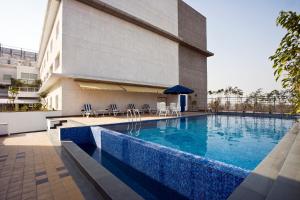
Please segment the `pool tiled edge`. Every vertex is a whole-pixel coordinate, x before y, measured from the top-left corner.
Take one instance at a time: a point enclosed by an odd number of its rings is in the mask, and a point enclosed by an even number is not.
[[[191,199],[226,199],[232,192],[245,178],[250,172],[240,168],[215,161],[191,154],[168,148],[160,145],[145,141],[103,128],[97,127],[84,127],[61,129],[61,140],[71,140],[78,144],[83,143],[93,143],[111,155],[128,165],[170,188]]]
[[[231,200],[237,200],[242,199],[246,200],[259,199],[267,199],[271,193],[275,193],[280,191],[280,188],[274,189],[274,185],[278,185],[278,177],[283,173],[283,167],[290,168],[287,166],[295,163],[287,163],[286,160],[290,157],[292,152],[291,151],[292,148],[296,148],[300,149],[300,122],[294,124],[294,125],[282,139],[268,155],[259,165],[256,169],[252,171],[250,175],[241,183],[228,199]],[[291,194],[287,194],[283,197],[286,199],[291,199],[287,197],[291,195]],[[298,183],[299,187],[293,192],[300,190],[300,180]],[[299,170],[299,165],[298,168],[291,167]],[[297,140],[299,142],[296,144]],[[289,191],[291,193],[294,191]],[[297,156],[300,157],[300,155]]]
[[[129,199],[136,200],[140,200],[142,199],[139,195],[126,185],[118,179],[107,170],[99,164],[87,154],[77,146],[74,142],[70,141],[62,141],[62,147],[71,157],[78,165],[78,166],[90,180],[93,184],[96,189],[100,192],[104,199],[108,199],[123,200],[125,195]]]

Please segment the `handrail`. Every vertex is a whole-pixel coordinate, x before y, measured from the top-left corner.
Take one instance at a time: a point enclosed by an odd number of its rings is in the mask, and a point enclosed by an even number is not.
[[[139,118],[139,121],[141,121],[141,117],[140,113],[138,109],[127,109],[127,118],[129,123],[130,121],[133,122],[135,120],[137,122]]]

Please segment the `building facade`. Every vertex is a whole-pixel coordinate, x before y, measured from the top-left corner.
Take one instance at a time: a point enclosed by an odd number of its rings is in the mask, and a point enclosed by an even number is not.
[[[24,105],[31,106],[31,105],[39,102],[39,96],[38,92],[39,88],[39,69],[37,66],[37,53],[19,48],[10,47],[0,44],[0,106],[0,110],[6,107],[7,104],[11,104],[9,89],[11,87],[15,87],[19,90],[18,94],[14,103]],[[16,80],[15,82],[18,82],[17,86],[11,81]]]
[[[214,55],[207,50],[206,39],[206,18],[181,0],[152,1],[148,0],[99,0],[95,1],[89,0],[49,0],[44,24],[39,53],[38,64],[40,68],[40,76],[43,83],[40,92],[47,92],[48,108],[62,110],[63,115],[78,115],[84,103],[91,103],[94,109],[103,109],[112,103],[116,103],[122,109],[129,103],[133,103],[139,106],[146,103],[155,108],[157,100],[166,99],[173,102],[174,97],[163,96],[162,92],[165,88],[180,84],[191,88],[196,92],[188,98],[200,109],[206,109],[207,101],[207,57]]]

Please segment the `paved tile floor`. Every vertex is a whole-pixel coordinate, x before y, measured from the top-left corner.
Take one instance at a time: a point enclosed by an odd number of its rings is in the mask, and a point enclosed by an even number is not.
[[[0,199],[70,199],[83,199],[83,196],[55,149],[50,140],[46,132],[42,132],[38,133],[32,133],[16,135],[8,137],[0,137]]]

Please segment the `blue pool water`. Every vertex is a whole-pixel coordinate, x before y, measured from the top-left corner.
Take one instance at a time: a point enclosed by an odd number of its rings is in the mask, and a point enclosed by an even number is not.
[[[200,116],[163,120],[149,121],[138,123],[127,123],[115,125],[107,125],[102,127],[122,133],[127,134],[140,139],[169,147],[189,153],[201,156],[210,159],[219,161],[239,167],[248,170],[253,170],[259,164],[281,139],[294,122],[293,120],[273,118],[251,117],[236,116],[216,115],[208,115],[204,116]]]

